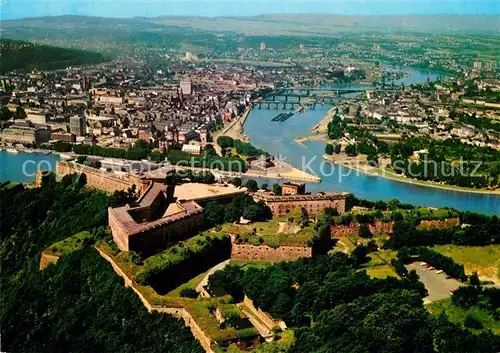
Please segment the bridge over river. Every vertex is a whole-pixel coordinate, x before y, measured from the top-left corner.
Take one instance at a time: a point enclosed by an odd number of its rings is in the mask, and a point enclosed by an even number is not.
[[[332,104],[338,101],[342,94],[358,93],[385,92],[391,92],[400,91],[397,89],[374,89],[362,87],[360,88],[339,88],[317,87],[291,87],[289,88],[280,88],[264,96],[262,100],[256,102],[254,106],[260,108],[278,108],[291,109],[302,106],[316,106],[316,104]]]

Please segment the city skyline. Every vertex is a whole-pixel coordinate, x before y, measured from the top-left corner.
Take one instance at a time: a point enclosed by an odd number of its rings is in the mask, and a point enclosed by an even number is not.
[[[495,1],[440,1],[436,2],[426,1],[362,1],[358,0],[349,2],[343,1],[323,1],[307,2],[300,0],[274,1],[241,1],[235,2],[213,0],[193,1],[150,0],[146,2],[135,2],[128,0],[99,1],[93,0],[38,1],[26,0],[15,1],[11,0],[3,0],[0,4],[0,14],[2,20],[49,16],[70,15],[82,15],[125,18],[136,17],[181,16],[215,17],[224,16],[252,16],[264,14],[295,14],[300,13],[315,14],[376,15],[444,14],[480,14],[499,15],[500,7]]]

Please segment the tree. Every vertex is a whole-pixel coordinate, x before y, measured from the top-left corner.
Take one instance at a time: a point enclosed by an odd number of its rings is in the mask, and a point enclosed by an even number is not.
[[[228,136],[219,136],[217,140],[217,143],[221,148],[225,149],[230,148],[234,146],[234,139]]]
[[[261,186],[261,189],[267,191],[268,189],[268,184],[267,183],[263,183]]]
[[[362,245],[358,245],[355,249],[354,248],[351,254],[351,257],[356,264],[359,265],[365,263],[367,260],[367,250],[366,246]]]
[[[370,231],[369,226],[367,223],[363,223],[359,224],[358,232],[358,236],[362,237],[363,238],[372,238],[373,236],[372,232]]]
[[[85,164],[85,163],[87,160],[87,156],[77,156],[76,161],[79,164]]]
[[[475,286],[480,286],[481,284],[481,283],[478,277],[477,272],[475,272],[469,277],[469,281],[470,285]]]
[[[246,182],[245,187],[250,191],[254,191],[258,190],[258,185],[256,181],[252,179],[250,179]]]
[[[476,317],[469,313],[467,315],[464,320],[464,326],[468,328],[475,329],[482,329],[483,327],[483,326],[480,320],[479,321]]]
[[[195,289],[187,287],[184,287],[180,292],[180,296],[183,297],[195,299],[198,297],[198,293]]]
[[[332,155],[334,152],[334,148],[332,144],[326,144],[325,149],[325,153],[329,155]]]
[[[241,187],[242,183],[242,179],[238,177],[236,177],[231,180],[231,182],[232,184],[237,187]]]
[[[281,185],[277,183],[275,183],[274,185],[273,183],[273,188],[272,188],[274,195],[279,196],[281,195],[282,191]]]
[[[245,206],[243,213],[243,217],[246,219],[253,221],[261,221],[265,220],[269,218],[269,211],[267,207],[263,202],[259,201],[258,203]]]
[[[340,144],[336,144],[334,147],[334,152],[335,154],[339,154],[341,151],[341,146]]]
[[[16,112],[14,114],[14,119],[17,120],[22,120],[26,118],[27,116],[27,115],[23,107],[19,106],[16,108]]]
[[[368,156],[367,154],[367,159],[368,163],[372,166],[378,166],[378,155],[376,154],[369,154]]]
[[[388,201],[386,205],[387,205],[387,209],[393,211],[399,208],[400,208],[401,204],[399,200],[395,199],[392,199]]]
[[[349,156],[357,156],[358,153],[357,152],[356,145],[350,144],[345,147],[345,153]]]
[[[215,178],[214,174],[208,171],[199,171],[193,175],[193,181],[195,182],[207,184],[211,184],[215,182]]]
[[[243,213],[242,211],[235,202],[232,202],[225,207],[224,221],[228,223],[231,223],[236,221],[239,220]]]
[[[6,107],[5,105],[0,108],[0,122],[7,121],[11,119],[13,115],[13,113],[9,110],[7,106]]]
[[[214,201],[212,201],[207,203],[204,209],[204,211],[205,217],[210,226],[216,226],[221,224],[224,223],[224,218],[225,210],[224,206],[221,205]]]

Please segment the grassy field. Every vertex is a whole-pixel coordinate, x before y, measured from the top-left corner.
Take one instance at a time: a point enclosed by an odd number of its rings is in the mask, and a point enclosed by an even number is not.
[[[379,257],[387,263],[390,264],[392,259],[396,259],[397,255],[397,251],[389,250],[380,250],[373,254]]]
[[[392,267],[386,264],[382,265],[374,266],[366,268],[365,269],[368,275],[372,278],[385,278],[389,276],[395,277],[398,278],[398,276]]]
[[[312,240],[313,232],[312,226],[305,227],[295,234],[291,233],[280,233],[279,231],[281,222],[286,222],[286,219],[282,218],[276,218],[266,222],[256,222],[248,225],[226,224],[222,226],[221,232],[237,234],[242,241],[248,243],[258,246],[264,244],[274,248],[286,245],[306,245],[311,238]]]
[[[492,315],[485,311],[478,308],[474,307],[467,309],[455,306],[452,302],[451,298],[447,298],[442,300],[431,303],[426,306],[429,311],[433,314],[438,314],[444,311],[448,317],[451,322],[463,324],[464,321],[467,314],[471,314],[483,324],[484,328],[483,330],[490,329],[495,333],[498,334],[500,333],[500,321],[495,320]],[[479,332],[482,330],[474,330],[473,331]]]
[[[178,287],[166,294],[168,296],[179,297],[181,292],[184,288],[188,288],[195,289],[209,271],[208,269],[206,272],[201,273],[195,277],[184,283]]]
[[[432,248],[436,251],[452,258],[458,263],[463,264],[467,273],[477,272],[480,277],[488,278],[493,281],[500,282],[500,245],[478,246],[467,246],[445,245],[439,245]]]
[[[256,234],[260,236],[274,235],[279,231],[279,222],[286,222],[286,218],[274,218],[266,222],[256,222],[251,224],[245,225],[240,225],[231,223],[227,223],[223,225],[221,230],[222,232],[239,234],[243,235],[252,234],[254,229],[256,230]]]
[[[230,265],[240,266],[239,267],[245,270],[249,268],[255,268],[259,269],[264,268],[272,264],[273,264],[273,262],[259,261],[236,260],[231,259],[233,260],[230,260]]]

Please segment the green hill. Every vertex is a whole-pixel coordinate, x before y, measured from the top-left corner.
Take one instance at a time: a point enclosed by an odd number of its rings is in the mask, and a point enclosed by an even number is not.
[[[108,59],[99,53],[74,49],[68,49],[15,40],[3,39],[0,42],[0,73],[4,73],[15,70],[29,70],[34,69],[47,70],[64,68],[70,66],[98,63]]]

